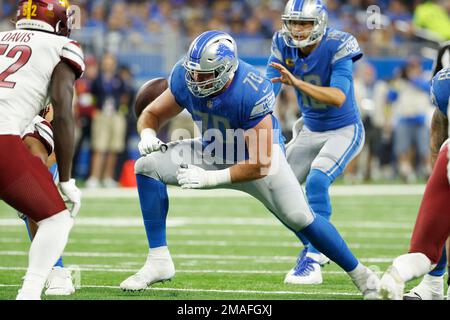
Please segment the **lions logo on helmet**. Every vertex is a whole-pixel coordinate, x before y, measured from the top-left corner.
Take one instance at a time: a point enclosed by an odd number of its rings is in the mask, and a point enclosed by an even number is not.
[[[183,65],[186,70],[185,80],[190,91],[193,95],[199,98],[207,97],[222,90],[228,81],[233,78],[234,74],[238,67],[239,63],[236,44],[233,38],[227,33],[220,31],[207,31],[196,38],[192,43],[185,58]]]
[[[290,0],[286,5],[284,13],[282,16],[283,25],[282,32],[283,38],[287,46],[302,48],[312,45],[320,41],[325,34],[328,22],[328,13],[326,7],[321,0]],[[293,26],[295,22],[312,22],[313,26],[312,30],[297,32],[294,30]]]

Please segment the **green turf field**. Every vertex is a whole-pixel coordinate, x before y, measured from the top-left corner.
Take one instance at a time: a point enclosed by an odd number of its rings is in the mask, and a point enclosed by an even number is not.
[[[324,268],[324,284],[320,286],[295,286],[283,284],[284,275],[292,267],[301,248],[293,234],[287,230],[255,200],[246,197],[204,198],[185,198],[175,197],[170,203],[168,236],[170,249],[178,273],[172,281],[156,285],[142,293],[126,293],[117,288],[120,282],[138,270],[144,262],[148,251],[137,199],[129,198],[85,199],[75,227],[65,253],[65,264],[79,271],[81,288],[70,299],[361,299],[351,280],[334,263]],[[356,254],[366,264],[384,270],[395,256],[406,252],[412,228],[421,197],[417,195],[385,196],[333,196],[334,215],[333,221]],[[10,208],[0,201],[0,299],[14,299],[27,265],[27,252],[29,244],[25,228]]]

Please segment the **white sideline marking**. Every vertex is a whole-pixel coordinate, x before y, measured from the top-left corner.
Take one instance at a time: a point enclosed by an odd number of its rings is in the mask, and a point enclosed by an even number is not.
[[[425,185],[352,185],[348,186],[332,186],[330,189],[330,196],[364,196],[417,195],[423,195],[425,189]],[[168,190],[169,197],[178,198],[219,198],[240,197],[240,198],[251,197],[244,192],[228,189],[202,190],[183,190],[177,187],[169,187]],[[114,189],[82,189],[83,194],[83,198],[87,199],[108,198],[138,198],[138,193],[136,188],[123,189],[121,188],[116,188]]]
[[[281,262],[295,262],[296,258],[295,256],[265,256],[243,255],[224,255],[202,254],[172,254],[173,259],[186,259],[191,260],[195,259],[202,260],[253,260],[257,261],[262,260],[269,261],[274,263]],[[64,256],[77,257],[87,257],[110,258],[146,258],[147,253],[138,254],[118,252],[110,252],[106,253],[102,252],[64,252]],[[373,263],[379,263],[392,262],[395,257],[372,257],[370,258],[361,258],[359,261]],[[28,251],[0,251],[0,256],[28,256]]]
[[[299,247],[299,241],[280,241],[276,242],[270,241],[233,241],[197,240],[170,240],[170,245],[181,246],[189,246],[200,247],[204,246],[221,247],[245,247],[268,248],[292,248]],[[68,243],[73,244],[109,245],[127,245],[129,244],[144,245],[148,242],[144,240],[134,241],[101,239],[90,239],[86,240],[70,239]],[[406,244],[382,244],[354,243],[348,243],[348,247],[355,249],[379,249],[390,250],[407,249],[408,245]],[[29,243],[29,241],[20,239],[10,238],[0,238],[0,243]]]
[[[291,291],[267,291],[245,290],[232,290],[210,289],[183,288],[182,288],[147,288],[146,291],[171,291],[188,292],[225,293],[229,293],[233,294],[240,293],[244,294],[279,295],[319,295],[342,296],[362,296],[358,293],[342,292],[315,292],[307,291],[309,292]],[[111,286],[89,285],[82,285],[80,289],[87,288],[112,289],[120,289],[120,286]],[[12,285],[0,284],[0,287],[20,287],[20,285]]]

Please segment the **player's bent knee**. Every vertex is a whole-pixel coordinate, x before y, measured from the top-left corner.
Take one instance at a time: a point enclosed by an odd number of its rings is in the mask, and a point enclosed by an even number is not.
[[[309,175],[308,175],[306,183],[306,191],[309,199],[310,195],[311,195],[327,193],[332,181],[331,180],[326,174],[321,171],[317,169],[313,169]]]
[[[157,162],[155,160],[152,156],[153,155],[149,155],[145,157],[142,157],[136,161],[135,166],[135,174],[140,174],[158,180],[160,180],[157,172],[158,170]]]
[[[69,230],[73,227],[74,220],[71,216],[70,212],[68,210],[64,210],[64,211],[58,213],[50,217],[37,222],[37,225],[40,227],[47,224],[57,224],[60,228],[69,229]]]
[[[298,232],[302,230],[309,225],[314,221],[314,217],[311,211],[301,211],[297,209],[284,216],[281,220],[288,228],[295,232]]]

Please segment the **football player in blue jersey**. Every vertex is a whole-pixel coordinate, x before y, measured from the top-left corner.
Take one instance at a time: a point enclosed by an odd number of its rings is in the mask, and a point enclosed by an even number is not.
[[[282,18],[283,28],[273,36],[271,55],[267,67],[267,75],[274,83],[274,91],[276,95],[280,92],[281,84],[293,86],[296,92],[302,116],[294,125],[293,140],[287,145],[287,159],[300,183],[305,183],[307,199],[314,212],[329,220],[332,212],[328,190],[330,186],[344,170],[348,164],[363,148],[365,135],[354,93],[352,70],[353,63],[363,56],[356,39],[350,34],[327,27],[328,15],[325,5],[319,0],[290,0],[286,5]],[[296,266],[286,275],[285,283],[294,284],[319,284],[323,282],[321,268],[329,259],[310,243],[309,238],[299,235],[305,247],[299,256]]]
[[[448,139],[441,147],[425,190],[412,236],[409,253],[396,258],[383,276],[380,287],[380,297],[384,299],[399,300],[403,298],[410,299],[411,295],[403,297],[404,284],[429,272],[439,264],[446,241],[450,235],[450,208],[449,204],[450,186],[450,171]],[[432,101],[442,114],[449,116],[450,100],[450,68],[444,68],[432,79],[431,92]]]
[[[178,185],[185,189],[229,188],[244,191],[259,200],[288,228],[297,234],[301,231],[317,247],[346,271],[365,298],[375,298],[378,277],[355,258],[335,228],[323,217],[312,212],[297,180],[286,160],[278,120],[272,115],[275,99],[272,82],[261,76],[257,69],[238,59],[236,44],[232,37],[222,31],[207,31],[193,41],[185,58],[174,66],[170,77],[169,87],[143,111],[138,120],[138,130],[141,136],[139,148],[143,157],[136,162],[135,170],[142,213],[150,249],[145,265],[136,273],[121,283],[122,290],[142,290],[153,283],[171,279],[176,273],[167,245],[166,236],[166,221],[169,203],[166,185]],[[160,147],[164,144],[155,136],[158,129],[168,120],[180,113],[184,108],[189,112],[202,133],[201,138],[171,142],[165,152]]]

